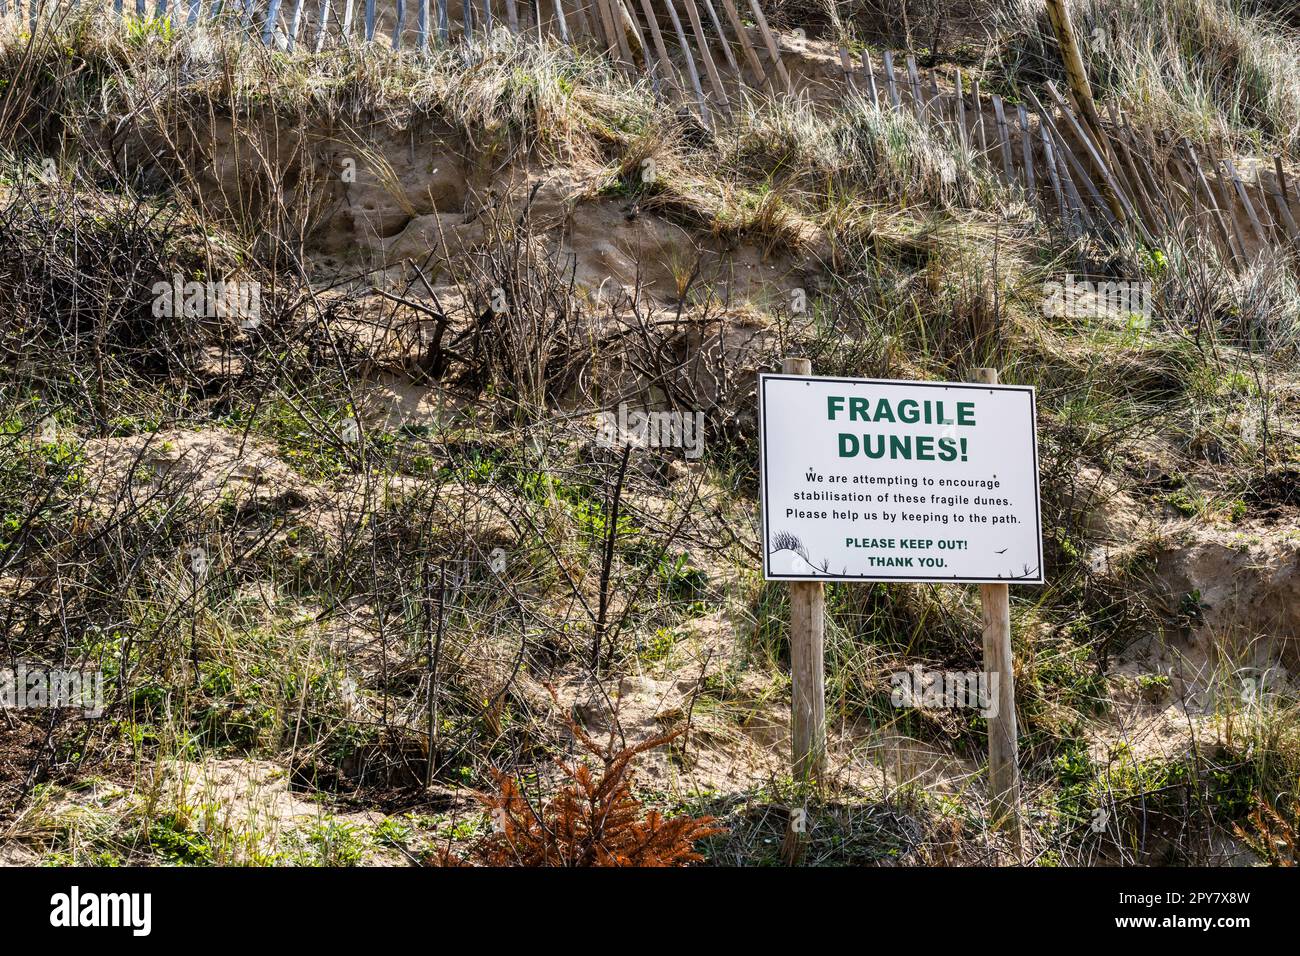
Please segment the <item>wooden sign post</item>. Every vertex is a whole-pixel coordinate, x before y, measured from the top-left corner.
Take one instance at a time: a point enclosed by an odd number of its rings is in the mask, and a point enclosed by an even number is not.
[[[789,584],[791,612],[790,643],[792,693],[792,767],[796,782],[820,782],[825,765],[825,705],[824,672],[825,596],[824,585],[817,581],[796,581]],[[812,375],[811,360],[793,357],[782,360],[782,372],[793,375]]]
[[[994,368],[976,369],[974,382],[927,382],[814,377],[808,358],[786,358],[781,373],[759,375],[759,408],[764,578],[787,583],[790,589],[791,723],[793,779],[800,786],[823,782],[826,750],[824,658],[825,582],[918,582],[979,585],[983,620],[983,669],[973,694],[966,674],[916,674],[924,689],[899,693],[895,706],[977,707],[987,720],[989,820],[1009,832],[1019,855],[1021,830],[1017,726],[1009,608],[1009,583],[1044,583],[1038,480],[1035,391],[1032,387],[1000,385]],[[797,860],[805,843],[806,813],[795,809],[783,851],[788,861]],[[935,685],[943,689],[938,700],[930,699]]]
[[[987,718],[989,764],[988,783],[991,812],[990,817],[995,827],[1005,827],[1010,833],[1019,855],[1021,840],[1020,817],[1020,779],[1018,763],[1018,734],[1011,638],[1008,584],[979,584],[983,622],[983,660],[985,674],[997,676],[989,683],[997,697],[994,714]],[[998,384],[998,372],[992,368],[976,368],[976,381],[987,384]]]

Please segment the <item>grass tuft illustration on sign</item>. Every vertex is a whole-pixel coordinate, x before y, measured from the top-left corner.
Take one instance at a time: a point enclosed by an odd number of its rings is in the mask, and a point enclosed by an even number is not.
[[[764,577],[777,580],[1043,583],[1043,570],[1034,388],[1026,386],[918,382],[762,374],[759,379]]]

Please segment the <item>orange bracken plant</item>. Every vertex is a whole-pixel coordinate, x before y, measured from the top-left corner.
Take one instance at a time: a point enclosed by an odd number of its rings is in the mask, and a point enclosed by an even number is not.
[[[697,841],[726,831],[711,817],[666,817],[657,810],[646,810],[632,792],[633,762],[638,755],[674,740],[682,731],[659,735],[615,751],[612,733],[608,746],[600,746],[571,719],[570,726],[578,742],[603,764],[598,775],[581,759],[570,763],[556,759],[567,783],[539,810],[530,803],[510,776],[497,772],[499,792],[478,797],[492,814],[495,830],[472,848],[469,860],[453,858],[448,849],[435,862],[444,866],[470,862],[488,866],[523,866],[527,867],[680,866],[704,860],[693,846]]]

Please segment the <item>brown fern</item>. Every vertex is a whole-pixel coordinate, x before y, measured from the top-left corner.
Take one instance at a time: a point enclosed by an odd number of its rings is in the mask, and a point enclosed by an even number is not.
[[[632,792],[633,764],[638,755],[674,740],[682,731],[658,735],[631,746],[615,749],[613,734],[605,747],[598,744],[573,720],[568,721],[577,741],[601,763],[598,774],[585,761],[557,761],[566,782],[544,806],[537,808],[523,795],[513,777],[497,772],[499,793],[478,796],[493,817],[495,831],[472,847],[468,859],[452,859],[449,850],[442,852],[434,862],[443,865],[470,863],[491,866],[680,866],[704,860],[694,848],[696,841],[724,832],[712,816],[696,817],[685,815],[669,818],[654,810],[647,810]]]
[[[1300,860],[1300,799],[1293,798],[1289,812],[1286,816],[1268,801],[1261,799],[1247,819],[1251,827],[1250,833],[1238,824],[1233,826],[1234,833],[1271,866],[1294,867]]]

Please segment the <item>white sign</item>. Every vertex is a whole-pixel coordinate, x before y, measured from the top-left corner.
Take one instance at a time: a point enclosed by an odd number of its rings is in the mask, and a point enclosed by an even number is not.
[[[830,580],[1043,583],[1043,574],[1036,438],[1035,392],[1033,387],[829,378],[763,374],[759,382],[764,577],[777,580]]]

